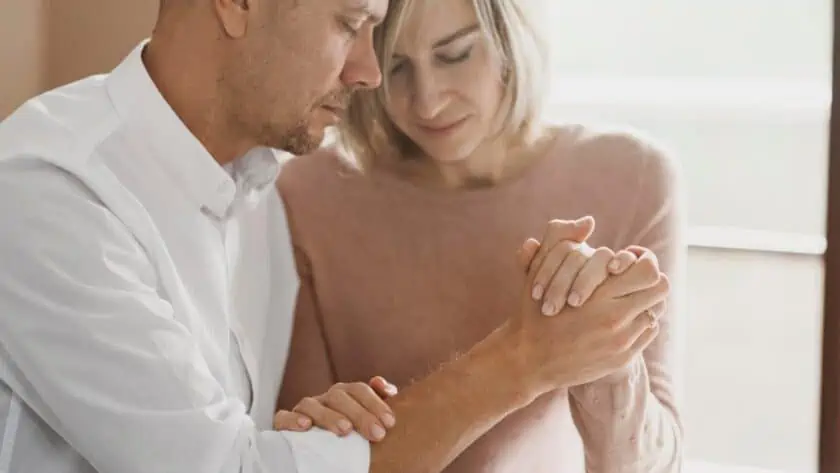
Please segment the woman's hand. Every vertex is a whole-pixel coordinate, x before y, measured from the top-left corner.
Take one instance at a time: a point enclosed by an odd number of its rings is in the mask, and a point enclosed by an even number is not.
[[[274,419],[274,428],[278,430],[305,431],[310,429],[313,425],[330,431],[340,436],[344,436],[355,430],[369,441],[376,442],[383,440],[388,429],[392,428],[396,422],[393,411],[384,400],[397,395],[397,388],[381,377],[375,377],[368,383],[339,383],[334,385],[325,393],[319,396],[303,398],[291,411],[280,410],[276,413]]]
[[[528,239],[520,251],[520,261],[529,274],[535,273],[532,294],[534,300],[542,303],[542,314],[550,316],[556,315],[565,307],[581,307],[603,283],[611,276],[622,274],[641,259],[651,259],[658,269],[655,255],[647,249],[635,246],[616,252],[606,247],[592,249],[585,241],[591,234],[594,229],[594,219],[586,217],[575,221],[554,220],[550,222],[542,243],[534,239]]]

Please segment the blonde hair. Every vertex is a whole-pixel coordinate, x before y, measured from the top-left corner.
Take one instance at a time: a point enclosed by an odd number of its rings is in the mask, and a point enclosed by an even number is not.
[[[504,90],[502,104],[506,104],[501,133],[518,142],[526,142],[532,139],[541,131],[540,124],[542,96],[546,90],[547,60],[546,48],[534,17],[535,9],[524,0],[471,0],[482,30],[501,63]],[[402,156],[411,156],[418,151],[417,146],[397,128],[387,115],[384,108],[390,89],[388,74],[383,72],[383,86],[375,90],[357,91],[349,103],[347,119],[339,128],[339,143],[362,168],[370,165],[376,156],[395,152]],[[378,61],[384,71],[390,70],[394,49],[404,24],[419,0],[391,0],[388,12],[382,24],[375,30],[373,41]]]

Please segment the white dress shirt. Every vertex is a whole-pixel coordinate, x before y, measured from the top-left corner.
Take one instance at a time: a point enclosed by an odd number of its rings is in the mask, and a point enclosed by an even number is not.
[[[305,433],[271,432],[271,418],[285,360],[297,285],[284,211],[273,185],[279,162],[273,151],[258,148],[226,168],[220,167],[171,110],[150,79],[141,59],[142,43],[111,73],[67,85],[29,101],[0,125],[0,457],[0,473],[231,473],[238,472],[361,473],[369,470],[369,444],[356,433],[343,439],[317,428]]]

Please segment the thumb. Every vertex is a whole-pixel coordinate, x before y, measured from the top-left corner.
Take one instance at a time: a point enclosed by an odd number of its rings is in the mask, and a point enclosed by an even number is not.
[[[390,383],[381,376],[375,376],[368,382],[369,386],[384,400],[395,396],[399,393],[397,387]]]
[[[590,237],[594,230],[595,226],[595,220],[591,215],[574,220],[561,220],[557,219],[549,222],[546,232],[541,243],[548,250],[561,241],[572,241],[578,243],[582,243]]]
[[[526,272],[529,268],[534,257],[540,249],[540,244],[535,238],[528,238],[517,253],[517,260],[521,268]]]

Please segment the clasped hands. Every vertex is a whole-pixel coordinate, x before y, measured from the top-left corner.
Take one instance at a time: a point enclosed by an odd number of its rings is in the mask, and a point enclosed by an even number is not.
[[[633,245],[617,252],[605,247],[593,249],[586,242],[594,231],[595,222],[590,216],[573,221],[554,220],[549,223],[541,241],[529,238],[518,251],[518,261],[525,277],[520,309],[501,329],[511,341],[509,347],[529,375],[522,380],[535,396],[554,389],[574,386],[617,376],[654,340],[659,331],[658,318],[662,315],[669,290],[669,280],[660,270],[656,256],[648,249]],[[314,425],[342,436],[355,430],[372,442],[380,442],[397,422],[386,400],[398,394],[397,388],[381,377],[374,377],[367,383],[338,383],[322,395],[305,398],[290,411],[277,411],[273,426],[278,430],[305,431]]]

